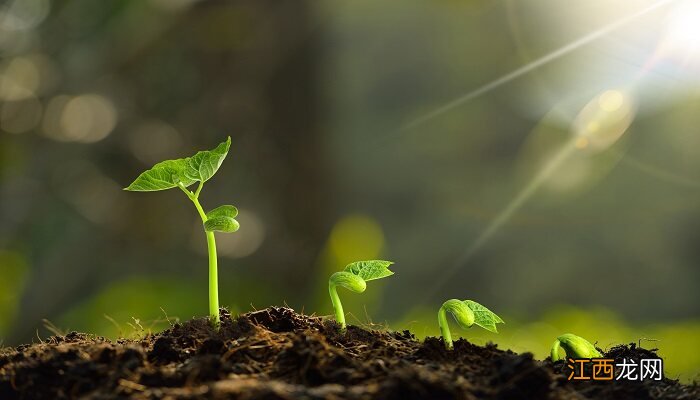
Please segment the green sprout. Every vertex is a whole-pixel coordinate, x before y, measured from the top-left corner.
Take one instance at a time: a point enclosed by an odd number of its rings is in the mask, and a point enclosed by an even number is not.
[[[563,359],[559,353],[559,349],[563,348],[566,354],[566,356],[578,359],[597,358],[602,357],[602,354],[589,342],[585,339],[576,335],[569,333],[559,336],[553,344],[551,350],[551,358],[553,362]]]
[[[393,275],[394,273],[387,268],[394,262],[378,260],[370,260],[366,261],[360,261],[349,264],[342,271],[334,273],[329,280],[329,292],[334,309],[336,320],[341,326],[342,331],[346,329],[345,315],[337,291],[337,287],[340,286],[356,293],[363,293],[366,288],[366,281],[378,279]]]
[[[212,324],[218,328],[220,322],[218,292],[217,256],[214,232],[236,232],[239,228],[239,223],[234,219],[238,213],[237,208],[231,205],[222,205],[206,213],[198,200],[205,182],[212,178],[223,162],[230,148],[231,140],[229,136],[226,141],[220,144],[211,151],[201,151],[190,157],[179,159],[162,161],[140,175],[124,190],[145,192],[165,190],[177,187],[182,190],[194,205],[202,221],[207,240],[209,261],[209,313]],[[187,188],[199,181],[196,191],[192,192]]]
[[[482,305],[470,300],[466,300],[450,299],[443,303],[438,312],[438,322],[445,345],[446,349],[450,350],[453,349],[453,343],[446,315],[449,310],[461,328],[467,329],[475,324],[491,332],[498,333],[496,323],[505,323],[500,317]]]

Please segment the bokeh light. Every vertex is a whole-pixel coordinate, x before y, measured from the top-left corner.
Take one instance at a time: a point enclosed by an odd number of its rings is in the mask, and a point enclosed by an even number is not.
[[[181,136],[173,126],[161,120],[149,120],[140,123],[130,130],[128,139],[129,147],[135,156],[146,165],[152,165],[177,153],[182,144]]]
[[[86,94],[73,97],[62,95],[52,98],[48,105],[43,124],[44,132],[53,139],[61,141],[90,143],[100,141],[110,134],[116,125],[118,116],[117,111],[112,101],[103,96],[95,94]]]
[[[50,0],[11,0],[4,3],[0,8],[0,31],[30,30],[36,27],[49,15],[50,7]]]
[[[375,220],[366,215],[358,214],[353,214],[344,217],[336,223],[331,232],[328,245],[331,254],[334,260],[334,264],[346,264],[359,259],[373,259],[378,257],[384,246],[384,235],[382,230]]]
[[[0,99],[5,100],[22,100],[30,97],[35,96],[40,84],[40,72],[36,65],[32,60],[22,57],[17,57],[8,62],[2,69],[0,76]]]
[[[629,127],[634,117],[634,107],[631,96],[620,90],[607,90],[592,100],[583,108],[574,121],[572,128],[576,136],[575,144],[578,149],[598,152],[608,149],[622,137]]]

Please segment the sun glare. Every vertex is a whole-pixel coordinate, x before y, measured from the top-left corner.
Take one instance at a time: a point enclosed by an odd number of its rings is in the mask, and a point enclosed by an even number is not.
[[[670,13],[665,37],[665,46],[667,51],[688,58],[693,58],[700,57],[700,1],[694,0],[690,0],[682,3]]]

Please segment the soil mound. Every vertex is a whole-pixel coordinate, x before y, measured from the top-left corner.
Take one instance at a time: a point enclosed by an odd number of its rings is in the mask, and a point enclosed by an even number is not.
[[[495,345],[477,346],[463,340],[454,341],[454,351],[446,351],[440,338],[429,338],[421,343],[409,332],[374,331],[352,326],[343,335],[334,321],[298,314],[288,308],[273,307],[233,317],[223,311],[221,328],[218,333],[211,329],[206,319],[194,319],[140,340],[121,340],[114,342],[99,337],[73,332],[65,336],[55,336],[41,343],[0,350],[0,399],[52,399],[75,398],[102,399],[132,398],[139,399],[297,399],[579,399],[700,399],[700,386],[684,385],[672,380],[634,382],[626,381],[567,381],[566,364],[535,360],[530,353],[519,354],[498,349]],[[647,358],[656,356],[653,351],[622,345],[613,348],[605,355],[610,358]]]

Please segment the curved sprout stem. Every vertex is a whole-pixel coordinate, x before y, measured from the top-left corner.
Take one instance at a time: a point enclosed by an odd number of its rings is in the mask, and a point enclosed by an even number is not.
[[[475,321],[474,313],[464,302],[457,299],[451,299],[446,301],[445,301],[438,311],[438,322],[445,345],[446,349],[449,350],[453,349],[453,344],[447,318],[447,312],[450,312],[460,327],[467,329],[474,325]]]
[[[445,345],[446,349],[450,350],[453,349],[453,343],[446,315],[446,310],[444,306],[439,309],[438,316],[438,321],[440,329]]]
[[[341,326],[341,330],[344,331],[346,327],[345,317],[343,307],[337,292],[337,287],[340,286],[356,293],[363,293],[366,289],[366,281],[360,277],[349,272],[343,271],[332,274],[329,280],[329,293],[333,306],[336,320]]]
[[[346,330],[346,324],[344,312],[340,299],[337,292],[337,286],[331,279],[329,282],[329,292],[334,310],[335,318],[337,322],[341,325],[341,330]]]

